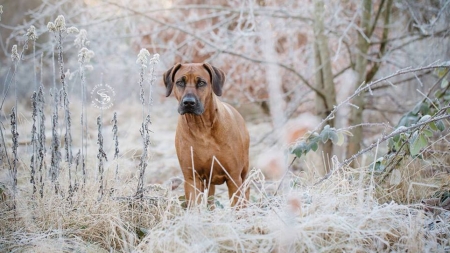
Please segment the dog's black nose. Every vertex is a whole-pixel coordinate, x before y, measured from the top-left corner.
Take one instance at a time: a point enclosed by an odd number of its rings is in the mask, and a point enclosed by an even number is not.
[[[195,98],[190,96],[187,96],[183,98],[182,102],[184,106],[188,106],[193,107],[196,105],[196,100]]]

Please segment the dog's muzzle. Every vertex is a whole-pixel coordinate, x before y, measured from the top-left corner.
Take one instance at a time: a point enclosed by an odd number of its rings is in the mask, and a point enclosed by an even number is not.
[[[193,95],[188,94],[181,99],[178,110],[179,114],[184,115],[185,113],[189,113],[197,115],[201,115],[204,111],[204,108],[202,104],[197,98]]]

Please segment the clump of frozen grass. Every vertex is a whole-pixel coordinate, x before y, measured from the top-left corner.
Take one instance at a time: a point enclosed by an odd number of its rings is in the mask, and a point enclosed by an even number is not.
[[[4,6],[0,5],[0,22],[1,20],[1,16],[3,13],[3,7]]]
[[[212,212],[199,206],[181,213],[169,219],[164,219],[156,226],[148,229],[146,236],[137,247],[138,252],[274,252],[401,252],[408,251],[412,252],[443,251],[446,246],[440,238],[442,234],[428,224],[433,220],[418,206],[403,205],[394,203],[379,204],[367,189],[371,185],[361,185],[356,181],[348,180],[358,175],[344,173],[334,177],[318,186],[299,186],[295,182],[302,179],[293,177],[289,189],[276,196],[264,195],[246,208],[238,211],[229,208],[217,209]],[[267,192],[262,187],[255,184],[255,192]],[[450,229],[450,223],[438,229]],[[250,175],[251,179],[259,176]],[[258,173],[254,170],[250,173]]]

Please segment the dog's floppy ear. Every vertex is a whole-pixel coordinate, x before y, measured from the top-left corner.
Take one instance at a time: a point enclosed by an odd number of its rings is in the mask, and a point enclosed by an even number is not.
[[[180,65],[182,64],[178,63],[164,73],[163,78],[164,83],[166,88],[166,97],[167,97],[171,94],[173,87],[174,82],[174,78],[176,71],[182,66]]]
[[[204,63],[203,65],[209,73],[211,77],[211,82],[213,91],[217,96],[221,96],[222,94],[222,88],[225,82],[225,75],[223,71],[207,63]]]

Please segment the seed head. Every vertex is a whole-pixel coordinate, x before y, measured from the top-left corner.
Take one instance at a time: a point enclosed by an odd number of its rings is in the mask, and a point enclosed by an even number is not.
[[[148,67],[146,65],[148,61],[148,58],[150,55],[149,51],[146,49],[141,49],[138,55],[138,58],[136,62],[137,63],[139,64],[144,68]]]
[[[58,31],[65,31],[66,29],[65,19],[63,15],[59,15],[55,20],[55,26],[57,30]]]
[[[56,31],[56,27],[54,23],[53,22],[49,22],[47,25],[47,29],[51,32],[55,32]]]
[[[90,50],[85,47],[81,48],[78,55],[78,62],[81,63],[86,63],[91,61],[89,60],[95,56],[94,52]]]
[[[72,27],[67,28],[67,31],[65,31],[69,34],[74,34],[79,33],[79,31],[76,27],[72,26]]]
[[[81,29],[76,37],[74,41],[74,43],[78,48],[82,48],[89,45],[89,41],[87,39],[87,31],[85,29]]]
[[[12,52],[11,57],[13,62],[18,61],[20,60],[20,56],[17,50],[17,45],[13,45],[12,50]]]
[[[38,37],[36,33],[36,30],[34,26],[32,24],[29,29],[27,31],[26,36],[27,36],[29,40],[36,41]]]
[[[159,54],[155,53],[157,54],[154,54],[152,58],[150,60],[150,64],[155,64],[155,65],[159,63]]]

